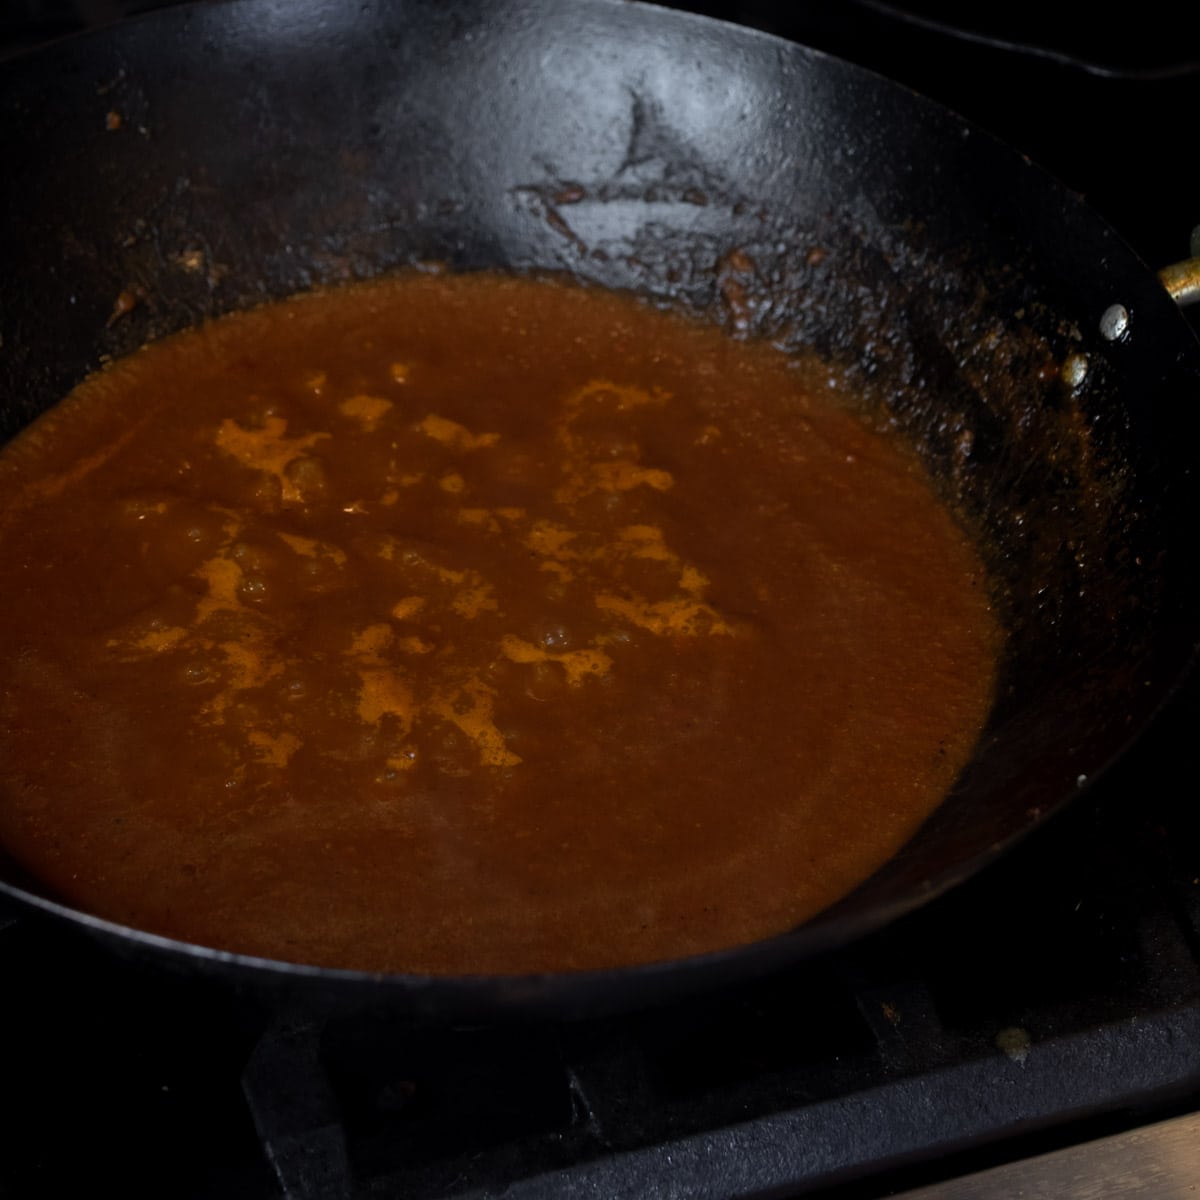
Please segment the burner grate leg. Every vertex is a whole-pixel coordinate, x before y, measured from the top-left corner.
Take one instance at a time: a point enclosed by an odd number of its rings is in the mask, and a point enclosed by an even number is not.
[[[353,1189],[344,1131],[331,1085],[320,1060],[321,1026],[310,1021],[282,1019],[273,1022],[257,1043],[242,1075],[242,1087],[265,1154],[281,1186],[285,1200],[349,1200]]]

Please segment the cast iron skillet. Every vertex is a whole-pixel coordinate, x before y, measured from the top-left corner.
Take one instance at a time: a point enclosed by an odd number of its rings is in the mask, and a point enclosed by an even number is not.
[[[808,345],[849,367],[874,419],[907,435],[982,540],[1010,636],[995,710],[975,757],[944,806],[889,865],[832,910],[786,936],[696,959],[625,970],[517,978],[384,977],[244,959],[123,929],[60,906],[9,863],[3,891],[100,937],[120,950],[205,976],[230,976],[344,1005],[383,1004],[418,1018],[576,1015],[649,1003],[774,967],[875,929],[976,871],[1080,790],[1142,727],[1184,669],[1200,638],[1192,530],[1198,499],[1199,348],[1159,282],[1090,210],[1029,163],[944,110],[883,79],[811,51],[719,23],[615,0],[247,0],[168,12],[52,47],[8,66],[0,79],[0,161],[4,164],[0,397],[3,436],[13,434],[103,360],[205,317],[316,285],[412,264],[563,272],[582,281],[635,290],[789,347]],[[1100,317],[1116,303],[1130,315],[1124,336],[1106,339]]]

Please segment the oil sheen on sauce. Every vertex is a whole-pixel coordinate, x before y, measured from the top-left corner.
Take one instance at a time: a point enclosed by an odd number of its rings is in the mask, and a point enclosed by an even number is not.
[[[134,927],[227,950],[328,966],[420,973],[503,973],[609,967],[707,952],[787,930],[840,897],[896,851],[943,797],[971,752],[989,708],[999,639],[977,553],[912,459],[832,400],[827,374],[615,293],[505,277],[409,275],[307,296],[229,317],[153,345],[91,378],[0,455],[0,629],[0,840],[59,899]]]

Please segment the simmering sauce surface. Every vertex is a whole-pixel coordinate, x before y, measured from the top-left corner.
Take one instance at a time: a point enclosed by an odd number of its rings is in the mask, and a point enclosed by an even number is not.
[[[999,638],[978,557],[913,460],[836,404],[825,374],[623,295],[504,277],[412,275],[294,299],[158,342],[89,380],[0,455],[0,629],[0,838],[12,856],[68,903],[136,927],[234,951],[331,966],[431,973],[505,973],[623,965],[708,951],[783,931],[830,904],[889,857],[939,802],[970,754],[989,707]]]

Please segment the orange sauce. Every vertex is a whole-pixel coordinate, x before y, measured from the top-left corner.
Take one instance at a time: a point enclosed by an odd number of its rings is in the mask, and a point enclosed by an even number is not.
[[[323,965],[407,972],[499,973],[608,967],[701,953],[781,932],[828,906],[890,857],[941,800],[970,754],[989,707],[999,638],[977,554],[910,454],[870,430],[838,400],[827,371],[621,295],[505,277],[409,275],[293,299],[168,338],[92,377],[0,454],[0,624],[7,640],[0,668],[0,841],[59,898],[122,923],[228,950]]]

